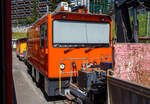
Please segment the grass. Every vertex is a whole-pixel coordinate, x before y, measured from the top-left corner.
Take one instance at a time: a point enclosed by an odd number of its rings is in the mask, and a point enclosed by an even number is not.
[[[26,37],[26,32],[12,32],[12,38],[15,39],[22,38]]]
[[[137,18],[139,22],[139,36],[142,37],[146,36],[147,34],[147,14],[139,14],[138,13]],[[115,39],[116,37],[115,24],[114,22],[113,24],[113,35]],[[132,24],[133,18],[133,17],[130,17],[130,21]],[[149,37],[150,35],[150,23],[149,25]]]
[[[138,14],[137,17],[139,24],[139,36],[141,36],[142,37],[147,35],[147,14]],[[130,21],[132,24],[133,18],[133,17],[130,17]],[[149,26],[149,37],[150,35],[150,24]]]
[[[147,32],[147,14],[141,14],[137,16],[137,17],[139,21],[139,36],[146,36]],[[149,26],[149,37],[150,35],[150,24]]]

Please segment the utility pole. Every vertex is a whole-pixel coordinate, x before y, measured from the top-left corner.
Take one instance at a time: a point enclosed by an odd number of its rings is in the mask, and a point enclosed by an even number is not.
[[[50,13],[49,10],[49,6],[47,4],[47,14]]]
[[[147,38],[149,34],[149,26],[150,22],[149,24],[150,20],[150,13],[148,11],[147,22]]]
[[[134,38],[134,40],[137,44],[138,42],[138,29],[137,16],[137,9],[135,8],[133,8],[133,27],[134,33],[133,31]]]
[[[86,3],[87,7],[89,13],[90,11],[90,0],[86,0]]]
[[[93,7],[93,11],[95,14],[95,0],[94,0]]]

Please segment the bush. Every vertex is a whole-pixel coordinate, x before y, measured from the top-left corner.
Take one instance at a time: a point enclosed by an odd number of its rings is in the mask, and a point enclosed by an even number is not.
[[[31,24],[34,23],[35,20],[33,18],[29,17],[28,16],[25,20],[26,25],[27,24]]]
[[[25,22],[27,21],[24,19],[19,19],[18,22],[18,24],[23,24],[21,25],[27,24]]]
[[[37,0],[33,0],[33,16],[34,20],[36,20],[38,16],[37,15]]]
[[[16,39],[21,38],[25,38],[26,36],[26,32],[12,32],[12,38]]]
[[[27,19],[18,19],[14,21],[14,24],[16,24],[19,25],[17,24],[23,25],[30,24],[34,23],[35,20],[33,18],[29,17],[25,18]]]

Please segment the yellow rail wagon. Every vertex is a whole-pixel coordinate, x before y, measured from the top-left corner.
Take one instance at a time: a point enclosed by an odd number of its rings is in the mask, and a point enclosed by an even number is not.
[[[16,49],[16,54],[20,61],[21,60],[25,60],[27,49],[26,45],[27,47],[26,38],[19,38],[18,40],[17,38]]]

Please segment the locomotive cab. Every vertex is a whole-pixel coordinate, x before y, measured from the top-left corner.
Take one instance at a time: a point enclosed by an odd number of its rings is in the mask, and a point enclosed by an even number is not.
[[[112,62],[112,20],[110,16],[104,15],[91,14],[86,11],[81,11],[80,9],[80,13],[62,11],[60,12],[56,12],[49,14],[47,14],[41,18],[28,30],[27,39],[28,50],[27,54],[28,66],[31,71],[33,76],[37,82],[41,83],[41,79],[43,79],[42,83],[47,94],[49,96],[66,95],[70,90],[70,82],[77,82],[77,78],[79,74],[78,71],[81,70],[92,70],[97,67],[98,70],[101,70],[100,64],[104,64],[107,63]]]

